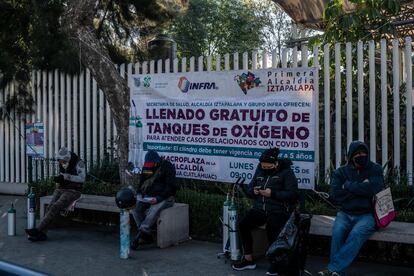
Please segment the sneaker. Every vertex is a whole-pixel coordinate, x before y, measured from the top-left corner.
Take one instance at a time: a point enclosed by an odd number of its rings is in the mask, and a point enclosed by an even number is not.
[[[265,275],[272,276],[278,276],[279,274],[277,272],[276,266],[272,264],[271,264]]]
[[[137,250],[139,246],[144,245],[148,245],[154,243],[154,240],[151,234],[148,234],[140,231],[132,242],[130,246],[131,249],[133,250]]]
[[[333,272],[327,269],[319,272],[318,271],[318,275],[321,276],[340,276],[340,274],[336,272]]]
[[[26,234],[30,236],[37,236],[39,234],[39,230],[37,228],[34,228],[30,229],[25,229]]]
[[[29,236],[28,240],[32,241],[33,242],[43,241],[47,240],[47,235],[43,232],[39,231],[38,234],[38,235],[33,236]]]
[[[249,269],[252,270],[256,268],[256,265],[254,261],[249,261],[245,259],[242,259],[242,260],[233,264],[232,267],[235,270],[240,271]]]

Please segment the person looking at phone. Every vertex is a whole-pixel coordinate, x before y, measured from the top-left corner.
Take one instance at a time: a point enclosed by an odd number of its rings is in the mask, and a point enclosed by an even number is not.
[[[161,158],[156,151],[151,150],[146,153],[144,163],[140,177],[137,192],[137,203],[135,208],[132,213],[138,229],[138,232],[131,245],[131,249],[136,250],[138,249],[139,245],[152,243],[153,241],[151,230],[160,215],[161,210],[173,206],[175,201],[176,185],[176,173],[174,165],[169,161]]]
[[[237,270],[255,269],[256,265],[253,259],[253,247],[252,230],[262,225],[266,224],[266,228],[269,246],[274,242],[296,206],[298,199],[298,182],[291,167],[292,163],[290,159],[282,159],[278,158],[279,152],[279,148],[272,148],[264,151],[259,159],[259,164],[246,192],[248,196],[253,199],[253,207],[239,223],[239,228],[244,252],[244,256],[240,262],[233,264],[232,269]],[[276,267],[270,265],[266,275],[277,275]]]

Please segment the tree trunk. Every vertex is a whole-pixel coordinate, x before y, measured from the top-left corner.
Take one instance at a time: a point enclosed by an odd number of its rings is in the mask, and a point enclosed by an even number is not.
[[[82,64],[91,71],[92,76],[96,79],[98,85],[105,95],[112,113],[119,138],[117,142],[118,147],[119,169],[121,184],[125,184],[127,176],[125,172],[128,160],[128,138],[130,99],[129,90],[126,79],[122,78],[116,68],[116,66],[111,60],[107,50],[102,44],[97,37],[93,23],[95,12],[95,0],[68,0],[62,20],[63,29],[73,43],[75,47],[81,50],[80,52]]]

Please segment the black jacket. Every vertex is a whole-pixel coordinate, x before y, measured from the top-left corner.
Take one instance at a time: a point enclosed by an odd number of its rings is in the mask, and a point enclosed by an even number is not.
[[[356,169],[350,160],[356,149],[362,146],[368,151],[367,145],[359,141],[355,141],[350,144],[348,152],[348,163],[334,171],[331,182],[330,196],[334,204],[339,205],[341,210],[352,215],[357,215],[369,213],[373,212],[372,202],[373,196],[384,188],[384,182],[382,169],[380,165],[373,162],[369,161],[366,167],[360,170]]]
[[[280,166],[279,169],[269,174],[264,171],[259,164],[254,175],[252,180],[249,185],[247,193],[249,197],[253,198],[253,208],[264,211],[268,213],[277,212],[291,212],[296,205],[298,198],[298,185],[297,180],[291,167],[292,163],[289,159],[279,159]],[[271,190],[271,197],[269,198],[258,195],[254,195],[253,188],[259,186],[263,189],[270,188]]]
[[[80,191],[85,180],[86,172],[85,167],[85,163],[74,153],[70,151],[71,156],[68,168],[64,169],[60,163],[59,166],[59,171],[61,175],[60,177],[56,177],[59,179],[60,188],[65,189],[72,189]]]
[[[175,168],[173,164],[167,160],[161,160],[160,166],[157,170],[152,177],[155,177],[153,184],[144,191],[142,188],[142,184],[146,179],[142,174],[140,178],[140,183],[138,186],[138,193],[140,193],[144,196],[156,197],[158,202],[166,199],[171,196],[175,196],[176,192],[176,173]],[[161,172],[157,173],[158,169]]]

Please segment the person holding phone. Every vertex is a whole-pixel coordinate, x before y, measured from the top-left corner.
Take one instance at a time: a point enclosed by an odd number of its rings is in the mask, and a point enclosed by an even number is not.
[[[266,224],[266,228],[269,246],[274,242],[296,206],[298,199],[298,182],[291,167],[292,163],[290,159],[282,159],[278,158],[279,152],[279,148],[272,148],[264,151],[259,159],[259,164],[251,182],[247,190],[247,195],[253,199],[253,207],[239,223],[239,228],[244,252],[244,256],[240,262],[233,264],[232,269],[237,270],[255,269],[256,265],[253,259],[253,247],[252,230],[262,225]],[[270,265],[266,275],[277,275],[276,267]]]
[[[149,244],[153,242],[151,230],[158,218],[161,210],[174,206],[176,189],[176,173],[174,165],[169,161],[161,158],[156,151],[151,150],[146,153],[141,175],[137,191],[137,203],[135,208],[132,212],[135,221],[138,228],[138,233],[133,241],[130,248],[136,251],[141,244]]]

